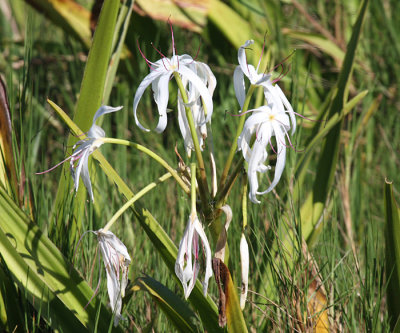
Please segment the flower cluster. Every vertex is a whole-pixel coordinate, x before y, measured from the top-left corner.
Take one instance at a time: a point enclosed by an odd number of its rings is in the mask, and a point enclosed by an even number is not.
[[[138,105],[147,87],[151,84],[155,103],[158,109],[159,119],[154,131],[163,132],[167,125],[167,108],[169,97],[169,80],[174,77],[178,86],[177,103],[177,118],[188,158],[195,150],[200,176],[196,175],[196,163],[192,163],[192,170],[184,176],[191,177],[192,210],[183,236],[180,243],[175,265],[175,273],[182,284],[185,298],[189,297],[195,285],[199,272],[204,270],[203,291],[206,296],[210,277],[212,277],[212,251],[202,224],[196,212],[196,207],[205,207],[198,203],[197,190],[206,198],[217,198],[215,163],[212,168],[214,186],[211,193],[204,194],[208,186],[201,154],[204,148],[213,112],[213,102],[212,98],[216,85],[216,79],[209,66],[195,60],[189,55],[177,55],[173,39],[173,54],[171,58],[163,57],[155,62],[151,62],[145,58],[150,68],[150,73],[143,79],[135,93],[133,104],[133,112],[137,126],[145,131],[150,131],[138,121]],[[250,201],[259,203],[257,196],[270,192],[279,182],[285,165],[287,140],[291,146],[289,133],[294,134],[296,127],[295,114],[289,102],[275,80],[268,74],[259,72],[260,63],[255,67],[247,63],[246,50],[254,41],[248,40],[238,50],[238,64],[233,77],[235,93],[241,109],[240,116],[244,117],[251,114],[242,124],[231,148],[232,158],[235,152],[237,139],[237,147],[242,153],[247,165]],[[131,259],[124,244],[108,229],[123,211],[122,207],[104,228],[94,232],[97,236],[107,275],[107,286],[111,307],[116,316],[113,324],[117,325],[121,317],[122,300],[128,280],[128,269]],[[138,144],[119,139],[105,138],[105,133],[95,122],[102,115],[120,110],[123,107],[102,106],[95,114],[92,125],[85,138],[77,142],[71,156],[61,163],[70,160],[70,167],[76,191],[81,177],[90,197],[94,202],[94,197],[88,169],[88,160],[90,155],[105,142],[123,144],[137,148],[160,161],[149,149],[138,148]],[[243,226],[240,246],[242,277],[241,307],[244,308],[248,287],[249,252]],[[264,92],[266,105],[247,111],[246,101],[245,76],[249,79],[251,87],[260,86]],[[260,192],[258,174],[264,174],[272,168],[267,163],[269,145],[277,156],[274,177],[268,188]],[[217,245],[222,248],[216,251],[215,256],[223,261],[229,223],[232,217],[232,213],[229,208],[224,236],[216,235],[218,240]],[[161,164],[180,182],[180,176],[174,174],[174,170],[164,160]],[[212,209],[219,209],[227,200],[227,195]],[[201,218],[205,218],[207,209],[202,210]],[[276,151],[272,144],[271,138],[275,139]],[[188,194],[188,189],[184,183],[183,187]],[[142,189],[141,196],[148,190]],[[214,161],[212,153],[209,160]],[[227,164],[230,168],[231,159]]]
[[[246,112],[251,112],[252,114],[246,121],[242,132],[238,139],[238,146],[248,164],[248,176],[250,188],[249,196],[251,201],[255,203],[260,203],[256,196],[268,193],[276,186],[280,179],[285,165],[286,155],[286,138],[290,141],[288,133],[291,128],[291,134],[295,133],[296,125],[295,114],[292,107],[277,83],[272,82],[270,74],[258,73],[259,64],[256,69],[252,65],[248,64],[245,52],[246,48],[254,42],[249,40],[239,48],[238,57],[239,66],[235,69],[234,76],[234,86],[238,102],[242,108],[245,98],[245,92],[244,75],[249,78],[251,85],[261,86],[264,91],[266,105],[260,107]],[[269,187],[263,191],[258,191],[259,186],[257,173],[265,173],[272,168],[268,165],[265,165],[268,155],[267,150],[269,144],[277,155],[274,178]],[[277,150],[275,151],[270,140],[273,136],[276,138]]]

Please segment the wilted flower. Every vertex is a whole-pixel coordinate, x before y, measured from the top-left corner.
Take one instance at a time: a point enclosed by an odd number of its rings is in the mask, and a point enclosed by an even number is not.
[[[199,257],[199,236],[200,238],[202,247],[205,254],[205,275],[203,283],[203,292],[206,296],[208,287],[208,280],[212,275],[211,254],[211,250],[203,228],[196,214],[191,214],[189,220],[179,247],[178,253],[175,265],[175,272],[182,284],[184,291],[184,295],[186,299],[189,297],[191,292],[194,287],[200,268]],[[192,253],[194,257],[194,264],[192,264]]]
[[[128,267],[131,262],[131,260],[126,247],[111,231],[104,231],[101,229],[94,232],[97,235],[101,252],[107,275],[107,283],[108,293],[110,301],[110,305],[115,315],[114,320],[114,325],[117,326],[119,321],[122,317],[121,315],[122,301],[128,281]]]
[[[172,34],[173,48],[173,56],[169,59],[164,56],[159,60],[154,63],[146,59],[151,71],[143,80],[140,84],[135,95],[133,105],[133,109],[136,123],[142,130],[149,131],[140,124],[137,115],[137,106],[146,88],[151,84],[154,95],[154,99],[157,105],[159,114],[159,120],[156,128],[155,129],[156,132],[163,132],[167,124],[167,114],[166,114],[169,95],[169,91],[168,87],[169,81],[174,72],[180,73],[181,78],[187,80],[195,89],[202,99],[207,109],[207,116],[205,120],[206,122],[210,121],[213,110],[212,98],[210,93],[202,79],[193,69],[193,67],[196,63],[191,56],[185,54],[181,56],[175,54],[175,48],[173,35]]]
[[[290,129],[290,122],[287,113],[272,103],[271,105],[264,106],[248,111],[253,113],[246,121],[242,132],[238,139],[238,147],[242,152],[245,159],[248,163],[248,176],[250,187],[250,191],[249,196],[251,201],[255,203],[260,203],[257,199],[256,195],[260,195],[270,192],[276,185],[280,179],[285,165],[286,153],[286,138]],[[271,184],[265,191],[258,192],[258,183],[257,172],[264,173],[272,168],[264,164],[268,156],[267,149],[269,143],[274,151],[270,140],[273,135],[276,139],[277,148],[276,152],[277,156],[274,178]]]
[[[182,80],[185,89],[187,85],[188,104],[186,106],[190,107],[193,117],[194,123],[199,141],[200,148],[202,149],[204,144],[204,140],[207,136],[206,113],[204,110],[201,96],[199,92],[193,84],[184,76]],[[182,99],[180,91],[178,91],[178,118],[180,130],[184,139],[184,142],[187,153],[190,157],[191,150],[194,150],[194,145],[185,110],[185,105]],[[208,65],[200,62],[194,62],[189,66],[192,70],[207,87],[210,94],[212,96],[216,86],[216,79]],[[207,114],[208,116],[208,109]]]

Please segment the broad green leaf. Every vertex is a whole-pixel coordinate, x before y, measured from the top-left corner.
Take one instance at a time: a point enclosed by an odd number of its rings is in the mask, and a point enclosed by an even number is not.
[[[300,212],[301,216],[303,236],[306,240],[309,238],[313,229],[317,224],[323,212],[327,198],[332,186],[339,153],[340,136],[343,118],[330,131],[327,135],[326,140],[321,153],[317,169],[317,173],[312,191],[308,195],[306,201],[303,205]],[[347,89],[351,76],[354,61],[355,53],[358,42],[368,3],[368,0],[364,0],[361,4],[358,16],[353,28],[353,32],[349,42],[343,64],[336,87],[336,92],[334,96],[328,112],[328,119],[332,119],[335,115],[341,116],[343,112],[347,97]]]
[[[254,33],[248,21],[247,21],[224,2],[217,0],[209,0],[209,10],[208,17],[210,21],[212,21],[225,36],[236,50],[242,45],[243,45],[245,41],[254,38]],[[261,46],[257,42],[252,45],[254,60],[258,60],[261,54]]]
[[[385,234],[386,256],[386,272],[388,281],[387,294],[387,298],[389,314],[391,318],[391,326],[393,329],[400,316],[400,299],[398,296],[400,293],[400,212],[394,197],[393,192],[392,183],[387,181],[386,180],[384,195],[385,214],[386,226]]]
[[[138,203],[132,206],[132,209],[141,226],[161,256],[163,260],[169,269],[173,277],[176,278],[175,271],[175,262],[177,255],[177,249],[175,245],[161,226],[147,209],[144,208]],[[218,325],[218,314],[216,306],[209,296],[204,297],[201,284],[198,280],[195,287],[190,295],[189,300],[194,306],[198,312],[201,318],[203,324],[206,329],[211,332],[218,332],[223,331]],[[99,150],[93,151],[93,156],[99,163],[102,169],[107,176],[111,184],[116,185],[120,193],[128,200],[134,196],[133,192],[130,189],[104,157]],[[83,133],[79,128],[68,116],[61,108],[54,103],[48,100],[49,103],[70,128],[75,135],[82,135]]]
[[[120,2],[113,0],[105,0],[102,8],[85,69],[75,113],[73,118],[75,123],[85,131],[89,130],[95,113],[102,103],[106,77],[109,65],[116,21]],[[63,209],[69,195],[70,189],[71,179],[64,176],[68,173],[68,167],[65,163],[60,179],[55,202],[55,216],[59,215],[62,216]],[[75,242],[76,228],[80,229],[86,194],[85,186],[80,186],[74,202],[74,218],[71,227],[71,244]],[[67,144],[68,148],[67,155],[71,153],[72,147],[77,140],[75,136],[70,136]]]
[[[196,332],[197,330],[193,323],[196,319],[195,314],[190,310],[185,302],[164,285],[149,276],[138,278],[135,283],[134,289],[138,288],[142,290],[146,291],[150,294],[170,320],[180,332]]]
[[[282,33],[286,34],[292,38],[298,39],[306,42],[312,45],[321,50],[332,57],[336,61],[337,66],[341,66],[342,63],[345,56],[345,52],[341,49],[333,42],[325,37],[317,34],[309,33],[288,29],[284,29]]]
[[[185,0],[181,1],[167,0],[136,0],[136,4],[138,7],[138,11],[147,15],[154,20],[160,20],[164,21],[171,20],[172,24],[196,32],[201,32],[204,26],[206,25],[207,13],[209,6],[209,0],[197,1],[199,0]]]
[[[50,19],[55,24],[76,37],[88,48],[89,48],[91,42],[90,17],[90,12],[75,1],[71,0],[24,0],[29,4]]]
[[[29,219],[20,208],[16,206],[13,199],[0,186],[0,251],[9,270],[21,289],[27,291],[33,306],[43,307],[42,313],[48,312],[49,319],[57,321],[64,331],[73,331],[77,328],[81,331],[82,325],[93,331],[95,327],[96,318],[100,306],[101,315],[99,317],[98,327],[101,332],[107,331],[112,318],[111,314],[101,303],[97,297],[88,305],[93,294],[92,290],[79,274],[63,256],[57,248],[39,229],[36,224]]]

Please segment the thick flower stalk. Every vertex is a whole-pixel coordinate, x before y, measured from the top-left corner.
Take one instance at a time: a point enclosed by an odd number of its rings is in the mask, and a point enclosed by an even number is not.
[[[135,94],[133,105],[133,110],[136,123],[142,130],[148,131],[150,130],[142,126],[138,119],[137,112],[137,108],[140,100],[146,88],[151,84],[155,101],[157,105],[159,114],[159,120],[155,130],[157,132],[163,132],[167,124],[167,107],[169,96],[169,91],[168,87],[170,78],[174,73],[178,73],[181,78],[187,81],[200,96],[207,110],[206,122],[210,121],[212,115],[213,109],[212,97],[209,90],[201,77],[194,71],[194,67],[208,66],[204,64],[200,65],[190,56],[186,54],[182,55],[176,55],[174,39],[172,34],[173,50],[173,56],[169,59],[162,55],[161,59],[153,63],[146,59],[150,69],[150,74],[147,75],[140,84]]]
[[[239,136],[238,143],[239,148],[242,152],[245,159],[248,163],[248,177],[250,188],[249,197],[252,202],[256,203],[260,203],[256,196],[270,192],[276,186],[280,179],[285,165],[286,157],[286,137],[289,138],[288,133],[290,129],[290,122],[287,113],[273,104],[259,107],[253,110],[248,110],[253,113],[246,121],[241,135]],[[277,153],[277,160],[275,170],[274,179],[266,190],[262,191],[258,191],[259,186],[257,173],[265,173],[272,168],[265,164],[268,154],[267,149],[269,144],[272,150]],[[275,135],[277,148],[276,150],[272,147],[271,139]]]
[[[122,301],[128,281],[128,268],[131,260],[126,247],[111,231],[104,231],[101,229],[94,232],[97,235],[101,252],[107,275],[107,288],[110,301],[110,305],[114,313],[114,325],[117,326],[119,321],[122,317],[121,315]]]

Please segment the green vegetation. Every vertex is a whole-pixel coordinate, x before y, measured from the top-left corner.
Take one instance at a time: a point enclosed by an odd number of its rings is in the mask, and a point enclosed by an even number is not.
[[[310,1],[212,0],[186,4],[148,0],[97,1],[91,0],[7,0],[0,2],[0,150],[0,330],[39,332],[115,332],[119,331],[242,332],[298,331],[305,332],[389,332],[400,329],[400,247],[400,221],[399,198],[400,106],[398,96],[400,81],[399,1],[393,0]],[[285,168],[277,186],[269,193],[257,196],[260,205],[248,200],[248,180],[241,152],[235,152],[229,174],[223,172],[238,125],[245,117],[237,117],[240,108],[235,95],[232,76],[238,63],[238,48],[251,38],[256,42],[246,49],[248,62],[256,66],[262,54],[260,70],[273,74],[297,114],[297,128],[287,147]],[[168,124],[164,133],[142,131],[135,123],[132,106],[136,90],[149,70],[143,55],[150,61],[172,56],[171,29],[167,22],[172,21],[176,51],[208,64],[218,81],[213,97],[212,133],[217,176],[233,180],[233,188],[211,195],[210,143],[203,151],[204,170],[195,151],[188,159],[178,123],[179,74],[169,82]],[[214,255],[226,262],[217,264],[222,273],[209,279],[208,296],[203,295],[204,270],[200,271],[196,285],[187,301],[175,270],[178,248],[197,197],[197,213],[203,225]],[[132,197],[136,202],[109,229],[125,244],[131,259],[128,284],[122,306],[122,319],[116,327],[107,291],[107,280],[97,237],[86,230],[98,231]],[[98,120],[108,138],[124,139],[134,143],[112,144],[111,139],[93,152],[89,167],[95,202],[91,201],[81,180],[76,194],[68,161],[51,172],[38,175],[71,155],[74,145],[92,126],[93,116],[101,105],[124,106],[120,111],[108,114]],[[159,116],[150,86],[139,102],[138,115],[144,127],[155,129]],[[249,290],[244,311],[240,309],[241,282],[240,241],[243,233],[249,246]],[[177,149],[187,167],[197,162],[198,196],[190,197],[191,177],[178,168]],[[268,148],[268,161],[273,170],[260,176],[260,190],[265,190],[272,179],[277,161],[276,148]],[[264,104],[263,90],[255,87],[247,111]],[[226,214],[219,209],[228,203],[233,217],[226,234],[224,226]],[[226,307],[218,308],[222,290],[226,291]],[[164,160],[162,166],[151,153],[140,147],[147,147]],[[178,171],[176,176],[163,167],[167,164]],[[281,143],[272,137],[272,147]],[[223,253],[215,250],[226,243]]]

